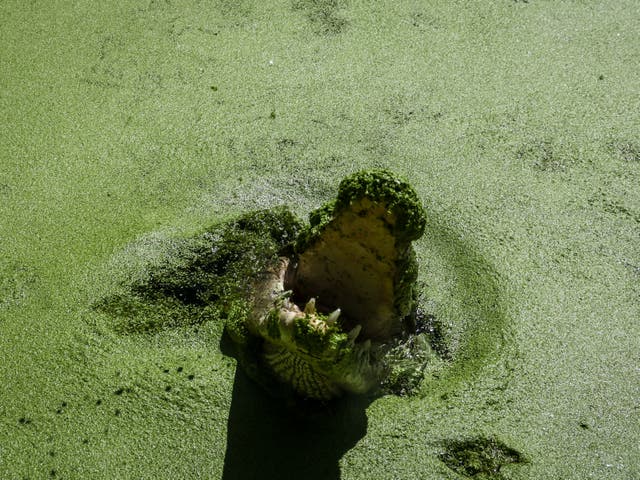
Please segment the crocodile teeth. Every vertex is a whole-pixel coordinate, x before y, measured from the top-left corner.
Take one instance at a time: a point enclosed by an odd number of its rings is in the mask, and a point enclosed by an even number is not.
[[[340,307],[330,314],[328,318],[326,319],[326,323],[330,325],[336,323],[336,322],[340,315],[341,311]]]
[[[315,298],[310,298],[310,299],[307,303],[304,309],[304,313],[307,314],[311,315],[316,313],[315,300]]]
[[[355,341],[359,334],[362,328],[362,326],[360,325],[358,325],[352,329],[348,334],[348,337],[349,341],[353,343]]]
[[[296,313],[292,311],[286,310],[282,310],[279,312],[279,316],[280,320],[283,324],[288,326],[288,325],[292,324],[296,316]]]

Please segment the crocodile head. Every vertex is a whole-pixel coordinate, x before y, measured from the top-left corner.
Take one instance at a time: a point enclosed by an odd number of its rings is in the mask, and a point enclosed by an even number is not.
[[[327,400],[345,392],[364,393],[378,385],[385,373],[383,358],[391,341],[412,327],[415,310],[417,266],[411,242],[422,235],[425,225],[424,213],[413,189],[386,171],[367,171],[347,177],[341,182],[337,199],[310,214],[310,224],[298,237],[295,254],[281,257],[275,265],[261,273],[254,282],[250,311],[245,320],[248,334],[262,340],[260,344],[253,343],[252,348],[260,348],[261,365],[279,382],[288,386],[301,396]]]

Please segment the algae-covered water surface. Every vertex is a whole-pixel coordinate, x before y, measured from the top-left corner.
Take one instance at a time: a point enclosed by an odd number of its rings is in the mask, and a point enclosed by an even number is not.
[[[423,479],[640,479],[640,123],[640,6],[637,1],[519,1],[193,0],[7,2],[0,2],[0,449],[0,478]],[[418,269],[419,304],[416,336],[423,339],[420,376],[398,367],[379,391],[322,402],[276,397],[248,376],[224,327],[240,306],[215,303],[248,272],[273,258],[302,225],[294,222],[272,234],[253,235],[267,254],[252,258],[243,243],[250,228],[230,228],[250,212],[289,212],[302,220],[337,195],[340,180],[358,171],[389,170],[412,186],[426,215],[425,234],[413,243]],[[226,283],[210,275],[217,268],[234,281]]]

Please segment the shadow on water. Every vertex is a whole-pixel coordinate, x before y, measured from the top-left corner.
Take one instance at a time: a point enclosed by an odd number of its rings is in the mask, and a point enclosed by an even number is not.
[[[347,397],[325,406],[315,403],[290,405],[284,400],[271,397],[259,386],[246,376],[242,369],[238,368],[235,375],[231,406],[227,428],[227,446],[224,465],[223,480],[246,480],[259,478],[285,480],[340,480],[339,460],[365,436],[367,431],[366,409],[372,399],[363,397]]]

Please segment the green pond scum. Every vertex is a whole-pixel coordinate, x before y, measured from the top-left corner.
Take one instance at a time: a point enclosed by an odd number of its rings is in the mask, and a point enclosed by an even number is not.
[[[0,479],[363,479],[630,480],[640,479],[640,343],[640,102],[639,8],[637,0],[472,0],[269,0],[17,1],[0,1]]]
[[[247,300],[252,294],[250,286],[251,280],[276,263],[278,256],[293,250],[293,244],[302,226],[298,219],[285,207],[248,213],[234,221],[208,229],[192,237],[169,239],[165,257],[158,264],[151,267],[135,283],[124,285],[126,292],[106,296],[95,303],[94,307],[118,319],[116,328],[125,331],[142,333],[164,328],[198,324],[215,317],[229,318],[230,328],[234,333],[242,329],[238,324],[245,314]]]
[[[465,477],[490,480],[499,480],[505,478],[501,469],[510,464],[526,463],[525,457],[517,451],[508,447],[498,440],[491,438],[476,438],[470,439],[449,441],[444,443],[445,450],[439,457],[449,468]]]

